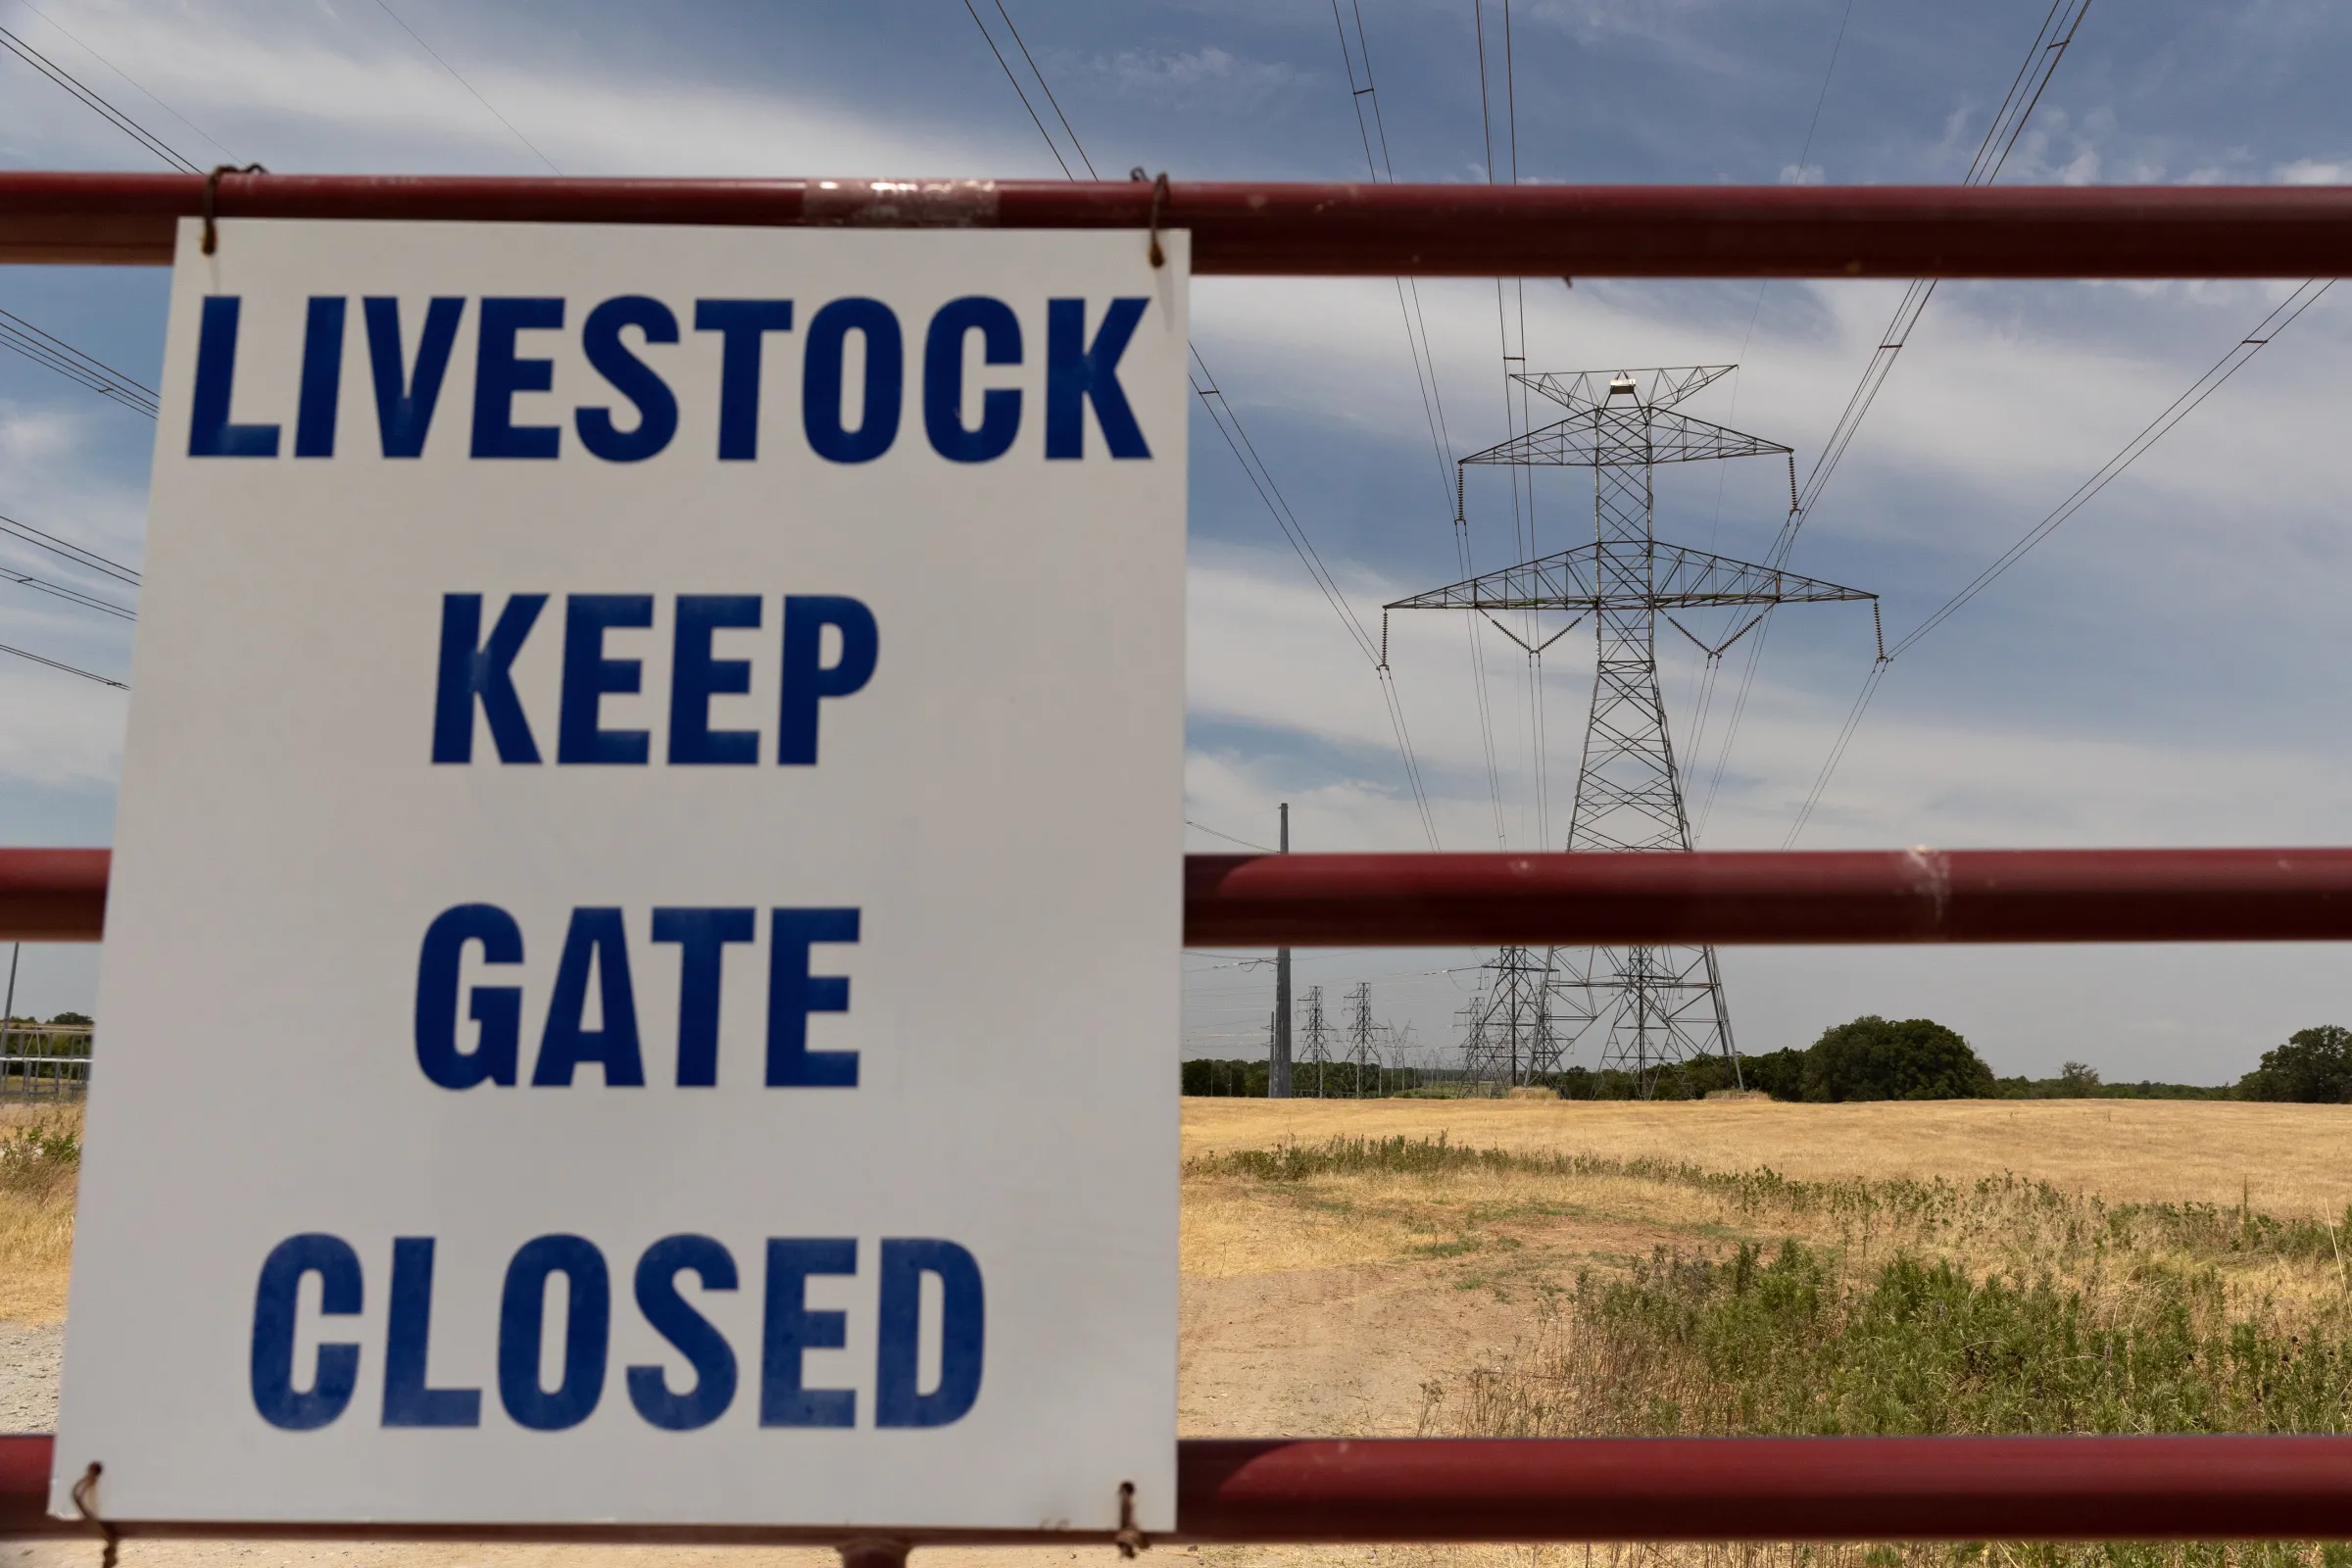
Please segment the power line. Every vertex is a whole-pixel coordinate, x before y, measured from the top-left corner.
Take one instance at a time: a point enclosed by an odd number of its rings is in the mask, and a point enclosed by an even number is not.
[[[434,49],[383,0],[376,0],[378,7],[427,55],[456,80],[471,96],[554,173],[561,174],[561,171],[542,151],[493,105],[447,60]]]
[[[11,645],[0,644],[0,654],[7,654],[126,693],[129,689],[126,683]]]
[[[1029,102],[1027,95],[981,18],[972,0],[964,0],[967,10],[1004,74],[1009,84],[1013,85],[1018,96],[1066,177],[1074,178],[1074,174],[1054,139]]]
[[[1785,565],[1803,527],[1884,385],[1935,291],[1937,278],[1912,280],[1800,488],[1792,486],[1791,508],[1766,559],[1773,566]],[[1964,186],[1990,184],[1998,176],[2085,16],[2092,0],[2053,0],[1960,182]],[[1769,615],[1751,644],[1697,823],[1700,833],[1711,816],[1770,633]],[[1817,127],[1829,84],[1827,76],[1812,119]],[[1845,26],[1842,21],[1830,65],[1833,73]],[[1851,734],[1842,732],[1833,754],[1840,755]],[[1825,784],[1835,761],[1827,764],[1818,781]],[[1809,129],[1800,169],[1814,135]],[[1799,819],[1811,814],[1810,799]]]
[[[188,160],[9,28],[0,27],[0,47],[14,54],[127,134],[148,151],[183,172],[200,173],[203,169]]]
[[[1200,373],[1190,383],[1271,515],[1354,642],[1373,666],[1420,820],[1433,848],[1438,846],[1437,832],[1398,696],[1387,666],[1384,651],[1372,638],[1350,607],[1313,546],[1196,345],[1190,354]],[[1011,72],[970,0],[966,7],[1034,122],[1068,173],[1068,169],[1017,77]],[[1040,74],[1039,83],[1084,165],[1092,174],[1094,166]],[[1037,69],[1002,1],[994,0],[1033,72]]]
[[[81,608],[93,610],[128,621],[135,621],[136,613],[125,608],[87,594],[66,585],[54,583],[11,568],[0,568],[0,579],[64,601]]]
[[[158,413],[156,392],[19,317],[0,310],[0,345],[151,418]],[[202,172],[201,169],[105,99],[14,31],[0,26],[0,44],[170,165],[187,173]]]
[[[192,131],[231,163],[241,163],[234,153],[172,106],[163,100],[82,38],[27,0],[19,0],[24,9],[69,40],[159,108]]]
[[[12,536],[45,551],[134,587],[140,585],[140,572],[0,514],[0,534]]]
[[[1280,853],[1273,849],[1207,826],[1190,818],[1185,818],[1186,825],[1201,832],[1250,850],[1268,854]]]
[[[2302,284],[2107,462],[2019,540],[1888,651],[1888,660],[1898,657],[1965,606],[2072,516],[2239,370],[2332,287],[2333,279],[2311,279]]]
[[[77,349],[12,313],[0,309],[0,345],[125,407],[154,419],[160,405],[154,390]]]
[[[1784,845],[1792,846],[1812,814],[1850,743],[1887,666],[1967,605],[2085,506],[2231,377],[2330,289],[2334,279],[2311,279],[2301,284],[2130,441],[1981,572],[1883,655],[1872,670]]]
[[[1037,82],[1081,160],[1091,178],[1100,178],[1074,130],[1026,46],[1002,0],[995,0],[996,6]]]

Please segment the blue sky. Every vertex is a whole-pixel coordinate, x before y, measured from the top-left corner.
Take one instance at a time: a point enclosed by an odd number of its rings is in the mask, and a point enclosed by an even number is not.
[[[2023,565],[1897,662],[1801,840],[1806,846],[2342,842],[2348,808],[2341,607],[2352,584],[2335,375],[2350,328],[2330,295]],[[375,4],[0,0],[0,19],[200,165],[235,158],[290,171],[1059,174],[1060,169],[960,1],[781,7]],[[1421,180],[1510,178],[1546,181],[1955,181],[2047,11],[2047,2],[1519,3],[1483,10],[1490,115],[1483,118],[1475,5],[1363,0],[1360,16],[1396,173]],[[1796,569],[1883,592],[1889,638],[1902,635],[2084,478],[2283,296],[2285,283],[1975,283],[1943,285],[1797,547]],[[2352,1017],[2329,949],[1735,951],[1724,961],[1742,1048],[1788,1046],[1862,1010],[1952,1022],[2005,1072],[2087,1058],[2113,1078],[2230,1076],[2293,1027]],[[1191,816],[1234,835],[1263,839],[1287,798],[1301,849],[1426,847],[1375,679],[1208,423],[1194,429]],[[1446,484],[1389,281],[1204,279],[1195,287],[1196,340],[1356,612],[1455,576]],[[2003,176],[2016,181],[2337,181],[2352,165],[2352,124],[2336,82],[2352,54],[2352,12],[2328,4],[2120,5],[2095,3]],[[1359,178],[1365,157],[1333,11],[1317,1],[1107,6],[1006,1],[1038,67],[1099,171],[1166,170],[1178,177]],[[1893,307],[1899,284],[1533,281],[1503,294],[1539,369],[1740,361],[1691,412],[1790,444],[1808,466]],[[1735,746],[1723,756],[1725,698],[1698,727],[1691,657],[1667,652],[1669,704],[1703,789],[1721,766],[1706,845],[1780,845],[1869,665],[1868,612],[1830,605],[1778,616]],[[1393,627],[1396,680],[1446,848],[1537,845],[1527,671],[1490,635],[1492,780],[1459,621],[1422,615]],[[136,564],[152,423],[20,359],[0,353],[0,514]],[[87,844],[108,838],[123,698],[21,662],[0,660],[0,839]],[[152,384],[162,337],[160,270],[0,269],[0,306]],[[1418,289],[1453,457],[1505,434],[1494,283],[1444,280]],[[0,160],[15,168],[161,168],[151,155],[17,61],[0,56]],[[1785,470],[1758,461],[1660,478],[1660,534],[1753,557],[1785,511]],[[1375,1004],[1429,1051],[1448,1043],[1475,954],[1302,955],[1300,985],[1375,979]],[[123,626],[0,584],[0,640],[117,675],[128,669]],[[1269,992],[1264,970],[1189,957],[1188,1051],[1254,1051]],[[1574,635],[1547,662],[1542,692],[1555,825],[1564,823],[1591,655]],[[86,1003],[95,952],[28,948],[20,1009]],[[1534,529],[1543,549],[1572,544],[1591,500],[1556,472],[1537,479]],[[1480,565],[1512,555],[1509,490],[1481,472],[1468,499]],[[53,558],[0,546],[0,562],[96,589]],[[978,7],[1025,75],[992,0]]]

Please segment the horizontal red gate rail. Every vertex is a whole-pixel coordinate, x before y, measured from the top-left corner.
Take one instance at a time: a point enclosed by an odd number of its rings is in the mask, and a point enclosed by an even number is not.
[[[2352,1536],[2352,1437],[2187,1437],[1187,1441],[1180,1443],[1176,1540],[1202,1543],[1431,1543],[1599,1541],[2345,1539]],[[126,1526],[125,1536],[640,1543],[837,1544],[844,1531],[700,1526],[293,1525],[205,1521]],[[45,1514],[52,1444],[46,1436],[0,1437],[0,1537],[87,1531]],[[913,1544],[1106,1541],[1106,1534],[910,1531],[889,1533]]]
[[[1369,275],[2179,277],[2309,276],[2352,273],[2352,188],[2320,186],[1810,187],[1402,185],[1174,181],[1155,212],[1161,226],[1191,231],[1197,272],[1273,275]],[[1152,186],[1135,182],[823,179],[630,179],[258,174],[220,177],[216,211],[230,218],[637,223],[1139,229],[1154,220]],[[202,214],[205,178],[196,175],[15,172],[0,174],[0,263],[169,264],[176,220]]]
[[[1184,940],[1194,946],[1396,946],[1702,943],[1748,945],[2352,940],[2352,848],[2037,851],[1718,852],[1676,854],[1188,856]],[[110,852],[102,849],[0,849],[0,941],[97,941],[102,933]]]

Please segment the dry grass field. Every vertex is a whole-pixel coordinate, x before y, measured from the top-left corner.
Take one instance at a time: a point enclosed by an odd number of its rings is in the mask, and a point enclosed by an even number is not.
[[[51,1323],[63,1318],[72,1251],[75,1158],[66,1157],[69,1148],[77,1149],[80,1120],[79,1110],[18,1105],[0,1105],[0,1323]]]
[[[1187,1435],[1497,1435],[1622,1432],[2343,1429],[2352,1423],[2352,1107],[2108,1101],[1798,1106],[1750,1102],[1605,1104],[1528,1101],[1186,1102],[1180,1427]],[[1168,1552],[1222,1568],[1268,1562],[1585,1568],[1884,1568],[1894,1563],[2352,1563],[2352,1552],[2316,1547],[2013,1548],[1586,1547]],[[516,1568],[558,1556],[582,1568],[750,1563],[744,1551],[313,1547],[131,1543],[124,1565],[347,1561],[400,1568]],[[70,1217],[56,1173],[17,1180],[0,1164],[0,1316],[33,1321],[60,1311]],[[94,1544],[0,1547],[0,1568],[95,1562]],[[925,1560],[1067,1561],[1084,1553],[928,1553]],[[25,1138],[22,1112],[0,1121],[0,1137]],[[823,1554],[786,1553],[796,1568],[817,1568]]]

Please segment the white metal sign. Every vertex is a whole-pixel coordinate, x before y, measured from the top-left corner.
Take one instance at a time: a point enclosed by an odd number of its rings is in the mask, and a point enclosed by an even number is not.
[[[148,1520],[591,1521],[1110,1528],[1131,1481],[1145,1529],[1173,1523],[1186,236],[1077,234],[222,221],[215,255],[181,231],[99,1006],[106,1043],[90,1109],[53,1504],[97,1461],[102,1514]]]

